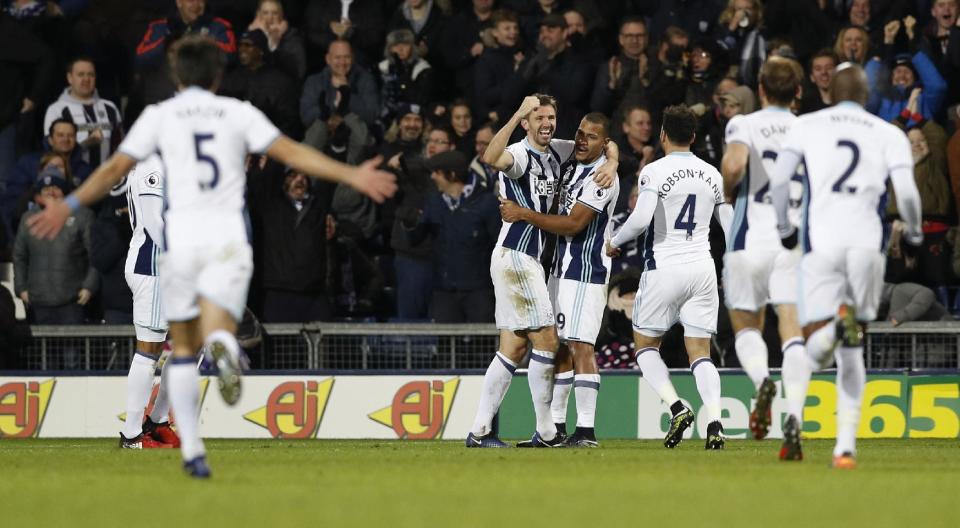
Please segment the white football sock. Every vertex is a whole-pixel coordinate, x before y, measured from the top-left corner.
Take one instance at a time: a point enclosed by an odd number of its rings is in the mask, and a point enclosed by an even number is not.
[[[866,372],[863,354],[863,347],[848,348],[844,347],[839,347],[836,354],[837,366],[837,439],[834,451],[835,457],[846,452],[856,455],[856,435],[860,420],[861,408],[866,378]]]
[[[833,359],[836,345],[836,328],[832,321],[810,335],[806,342],[806,347],[810,370],[813,372],[829,367]]]
[[[557,373],[555,378],[551,408],[552,419],[555,424],[566,424],[569,397],[574,381],[574,370],[565,372]],[[580,408],[578,402],[578,414]]]
[[[160,380],[160,385],[150,415],[150,419],[156,423],[163,423],[169,421],[169,378],[167,374],[168,367],[171,363],[172,356],[168,356],[161,367]]]
[[[788,413],[796,417],[801,427],[803,422],[803,414],[811,373],[806,350],[803,340],[799,337],[787,341],[782,347],[783,357],[781,375]]]
[[[690,368],[695,378],[697,388],[706,409],[708,417],[708,422],[719,421],[721,418],[721,384],[719,374],[711,359],[707,357],[697,358],[692,364]]]
[[[546,351],[531,349],[527,376],[536,417],[536,430],[540,435],[541,439],[548,442],[556,438],[556,428],[553,422],[551,410],[551,404],[553,396],[554,376],[554,363],[555,353]]]
[[[181,440],[181,453],[184,460],[189,461],[205,453],[203,442],[199,434],[199,375],[194,358],[188,357],[179,358],[175,357],[169,360],[172,364],[167,368],[169,379],[169,399],[176,417],[177,431]]]
[[[746,328],[737,333],[735,340],[735,351],[742,367],[758,390],[764,379],[769,378],[768,357],[767,346],[759,330],[754,328]]]
[[[476,417],[471,432],[479,437],[490,433],[493,418],[498,411],[512,380],[517,365],[498,351],[489,366],[485,374]]]
[[[660,355],[659,350],[655,348],[643,348],[636,353],[636,359],[643,377],[657,393],[666,404],[671,405],[680,400],[670,379],[668,370]]]
[[[574,387],[577,409],[577,427],[594,428],[597,401],[600,388],[600,374],[578,374],[575,376]]]
[[[133,357],[128,374],[127,385],[126,419],[121,431],[124,437],[131,439],[141,434],[145,409],[148,403],[152,390],[157,358],[137,350]]]

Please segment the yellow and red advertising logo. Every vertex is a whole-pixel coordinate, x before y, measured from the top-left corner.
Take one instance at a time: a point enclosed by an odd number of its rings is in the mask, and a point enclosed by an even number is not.
[[[243,415],[245,419],[268,430],[272,437],[280,439],[302,439],[315,437],[323,416],[334,382],[333,377],[320,382],[314,381],[292,381],[281,383],[268,396],[267,405]]]
[[[152,412],[160,387],[160,381],[154,384],[146,407],[144,413],[144,421]],[[209,377],[204,377],[199,380],[200,387],[198,404],[198,408],[202,408],[209,385]],[[169,425],[175,425],[174,413],[172,407],[168,412]],[[126,422],[126,412],[118,414],[118,419],[122,422]]]
[[[437,439],[441,437],[449,415],[460,381],[458,377],[447,381],[413,381],[402,386],[395,394],[392,405],[371,413],[367,416],[376,422],[393,429],[398,438],[415,440],[424,439]]]
[[[51,398],[55,383],[54,379],[41,382],[13,382],[0,385],[0,438],[26,438],[38,436],[44,418]]]

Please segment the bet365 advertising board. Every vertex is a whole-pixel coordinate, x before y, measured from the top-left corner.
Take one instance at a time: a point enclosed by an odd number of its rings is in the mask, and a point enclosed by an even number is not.
[[[440,373],[420,375],[364,375],[246,376],[242,399],[232,408],[222,402],[213,377],[201,377],[201,432],[205,437],[218,438],[460,439],[465,438],[473,421],[483,377]],[[97,377],[0,376],[0,438],[67,437],[116,437],[124,417],[126,378],[122,376]],[[859,437],[866,438],[956,438],[960,433],[960,374],[926,375],[899,373],[871,373],[866,386]],[[667,428],[669,409],[637,373],[618,373],[603,376],[597,414],[596,430],[600,438],[662,438]],[[804,433],[807,438],[829,438],[835,436],[836,388],[833,375],[816,375],[811,383],[804,415]],[[754,390],[748,378],[739,372],[726,372],[721,375],[723,395],[723,423],[728,436],[745,438]],[[503,438],[523,438],[532,435],[534,419],[525,376],[517,375],[506,397],[498,420]],[[672,376],[679,394],[696,412],[701,406],[693,377],[684,371]],[[781,390],[773,405],[774,421],[770,437],[781,437],[779,416],[786,410]],[[687,435],[700,438],[706,430],[705,416],[698,412],[697,422]],[[571,393],[568,423],[575,424],[575,400]],[[149,409],[160,387],[155,385]]]

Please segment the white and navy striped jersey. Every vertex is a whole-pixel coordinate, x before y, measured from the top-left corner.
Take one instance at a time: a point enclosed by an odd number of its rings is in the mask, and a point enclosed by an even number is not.
[[[553,262],[553,275],[557,277],[586,283],[603,284],[608,283],[612,261],[605,253],[605,242],[612,234],[613,223],[612,217],[619,193],[619,179],[615,179],[613,186],[604,190],[594,180],[595,171],[607,160],[602,154],[597,160],[587,165],[579,163],[572,159],[564,164],[558,214],[569,216],[577,202],[597,212],[589,224],[579,233],[573,236],[558,237],[557,247]]]
[[[855,103],[841,102],[835,106],[799,117],[783,142],[783,150],[792,152],[800,157],[805,168],[803,208],[800,242],[804,251],[829,251],[847,248],[882,249],[885,242],[882,221],[886,206],[888,177],[896,169],[912,169],[914,164],[908,139],[901,129],[871,114]]]
[[[166,203],[165,219],[171,226],[181,218],[196,229],[205,229],[209,225],[197,220],[197,215],[233,215],[240,226],[244,226],[246,176],[245,163],[248,153],[264,153],[281,134],[263,113],[247,102],[220,96],[196,87],[190,87],[179,92],[175,97],[146,108],[119,147],[119,151],[137,160],[143,160],[155,152],[160,154],[166,180]]]
[[[650,271],[666,265],[680,265],[712,258],[710,253],[709,234],[710,223],[716,205],[724,203],[722,177],[716,169],[690,152],[674,152],[648,165],[640,173],[639,193],[657,193],[658,200],[651,224],[646,230],[643,245],[644,268]]]
[[[784,138],[797,118],[785,108],[768,107],[750,114],[736,116],[727,123],[725,139],[727,143],[741,143],[749,149],[749,155],[747,169],[738,187],[734,210],[734,219],[731,232],[727,238],[727,251],[735,251],[747,249],[766,250],[779,247],[780,239],[777,227],[777,216],[769,194],[770,182],[769,174],[773,169]]]
[[[77,143],[83,143],[94,129],[101,129],[103,139],[99,145],[83,150],[83,158],[94,167],[98,166],[104,161],[110,157],[123,137],[123,127],[122,118],[119,110],[113,102],[101,98],[95,91],[91,103],[86,103],[73,97],[68,86],[58,99],[47,108],[44,119],[44,135],[49,134],[51,124],[58,118],[70,119],[77,127]]]
[[[125,267],[125,273],[152,276],[157,276],[157,258],[160,251],[164,224],[162,213],[163,209],[164,177],[159,157],[155,155],[137,164],[126,178],[125,184],[129,215],[132,231]]]
[[[499,174],[499,191],[501,196],[514,202],[522,207],[542,213],[548,213],[559,186],[561,166],[570,158],[574,148],[574,141],[552,139],[545,152],[539,152],[525,139],[506,147],[513,157],[513,165]],[[525,253],[539,259],[543,248],[544,236],[539,229],[525,222],[512,223],[503,221],[497,244],[504,247]]]

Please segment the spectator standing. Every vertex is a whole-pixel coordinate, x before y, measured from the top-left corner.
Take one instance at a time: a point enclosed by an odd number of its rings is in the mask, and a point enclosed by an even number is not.
[[[304,322],[329,320],[334,313],[329,297],[329,279],[328,274],[331,242],[336,230],[334,219],[329,213],[326,200],[311,185],[306,175],[293,169],[287,169],[282,172],[276,171],[249,180],[249,195],[252,217],[256,231],[260,236],[256,247],[258,261],[262,267],[261,275],[263,299],[261,321],[266,322]]]
[[[931,9],[932,20],[926,28],[924,34],[929,52],[940,73],[947,80],[947,99],[951,104],[960,101],[960,27],[957,27],[958,11],[957,0],[933,0]]]
[[[831,49],[823,49],[811,57],[809,64],[809,84],[804,88],[800,108],[800,115],[820,110],[831,105],[829,87],[835,68],[839,64],[835,55]]]
[[[605,65],[598,68],[591,97],[590,106],[592,110],[609,115],[623,106],[640,104],[645,101],[646,89],[650,84],[649,69],[649,59],[646,54],[648,42],[648,31],[643,19],[630,17],[621,22],[618,37],[620,50],[618,54],[610,58]]]
[[[433,236],[433,251],[434,289],[430,303],[431,318],[437,323],[469,323],[494,322],[494,302],[493,287],[488,269],[490,257],[498,236],[501,223],[497,200],[494,195],[479,188],[478,181],[468,170],[468,158],[457,150],[437,154],[424,162],[438,191],[430,195],[423,210],[414,209],[405,211],[403,225],[408,231],[407,236],[414,242]]]
[[[655,159],[656,146],[653,136],[653,130],[652,115],[646,107],[637,105],[627,107],[624,111],[624,119],[621,126],[622,136],[618,142],[620,157],[618,168],[621,189],[629,189],[636,184],[640,170]],[[629,193],[621,193],[615,210],[619,212],[625,209],[629,198]]]
[[[30,309],[35,324],[82,324],[84,320],[83,306],[87,304],[98,289],[99,281],[98,274],[89,261],[91,250],[90,228],[93,222],[93,213],[88,209],[79,207],[68,220],[61,232],[52,240],[40,239],[30,234],[25,220],[36,214],[38,210],[29,211],[24,216],[17,233],[14,249],[15,293]],[[36,197],[60,201],[71,189],[68,183],[60,178],[49,176],[35,184]]]
[[[763,6],[759,0],[729,0],[727,6],[720,16],[717,31],[717,39],[737,69],[736,77],[739,84],[743,84],[753,89],[757,88],[759,71],[765,61],[767,52],[767,43],[760,29],[763,23]]]
[[[866,63],[869,46],[869,37],[867,32],[863,28],[856,26],[850,26],[839,30],[834,46],[834,52],[841,62],[853,62],[862,66]]]
[[[464,99],[457,99],[451,103],[449,108],[450,120],[450,125],[456,136],[456,149],[468,156],[473,153],[475,149],[475,132],[473,128],[473,119],[469,103]]]
[[[838,21],[833,12],[834,4],[826,0],[765,0],[764,4],[766,36],[770,39],[780,38],[790,43],[796,51],[797,59],[806,63],[818,50],[829,44],[827,39],[836,34]]]
[[[259,0],[255,20],[248,26],[248,31],[262,30],[268,39],[268,49],[265,60],[281,69],[295,80],[302,81],[306,74],[306,55],[303,37],[298,29],[290,27],[285,17],[282,1],[278,0]]]
[[[300,113],[302,124],[306,128],[305,143],[322,150],[340,126],[345,127],[341,133],[349,133],[347,159],[347,163],[356,164],[369,136],[369,127],[374,124],[379,114],[379,100],[376,84],[371,74],[354,64],[351,44],[344,40],[338,40],[331,43],[326,56],[327,65],[324,70],[307,78],[300,101]]]
[[[471,7],[451,16],[445,27],[442,37],[443,41],[442,51],[446,69],[454,74],[457,92],[461,94],[470,94],[473,80],[473,67],[485,48],[483,41],[482,34],[492,26],[492,17],[494,0],[471,0]]]
[[[429,63],[438,65],[443,64],[443,54],[441,49],[443,28],[446,23],[446,18],[433,0],[404,0],[402,4],[398,6],[388,24],[389,29],[408,29],[414,34],[416,46],[420,57],[427,59]]]
[[[723,50],[713,39],[703,39],[692,46],[689,62],[689,81],[686,87],[685,103],[690,107],[701,104],[708,109],[711,105],[717,85],[720,81],[725,70],[725,58]]]
[[[500,116],[508,116],[515,105],[513,100],[508,98],[505,88],[505,81],[513,76],[525,56],[520,43],[519,23],[516,14],[507,10],[496,10],[491,17],[493,28],[490,32],[491,41],[487,44],[475,64],[473,82],[473,100],[475,107],[475,115],[495,122],[499,121]]]
[[[55,119],[60,118],[71,120],[77,127],[76,139],[80,146],[82,158],[94,168],[112,155],[124,135],[122,117],[118,108],[113,102],[100,98],[96,88],[96,70],[92,59],[81,57],[70,62],[67,69],[66,77],[68,85],[58,99],[47,108],[44,120],[44,130],[49,130]]]
[[[498,170],[482,161],[483,155],[496,132],[494,123],[488,122],[477,129],[474,139],[474,151],[475,155],[471,161],[468,169],[472,178],[476,178],[477,186],[487,192],[493,192],[498,180]]]
[[[415,46],[415,37],[411,30],[398,29],[390,32],[387,36],[387,41],[384,52],[384,60],[380,61],[377,67],[381,83],[381,118],[387,122],[391,121],[398,110],[404,103],[424,106],[436,100],[436,83],[431,65],[419,55],[419,48]]]
[[[322,57],[335,40],[347,40],[356,52],[358,63],[368,66],[373,66],[382,54],[386,25],[383,2],[366,0],[309,0],[304,12],[303,28],[307,39],[308,51],[308,71],[314,71],[323,64],[311,64],[310,57]]]
[[[689,57],[688,51],[689,37],[687,33],[678,27],[667,27],[658,46],[656,55],[652,59],[650,70],[651,84],[648,92],[649,96],[649,106],[655,127],[659,127],[662,111],[667,106],[683,103],[689,78],[689,74],[686,67]]]
[[[300,137],[302,130],[298,113],[297,100],[299,93],[299,87],[290,75],[265,61],[269,53],[268,37],[261,29],[255,29],[246,32],[240,36],[238,47],[239,66],[225,76],[220,89],[221,94],[248,101],[263,112],[285,135],[292,137]]]

